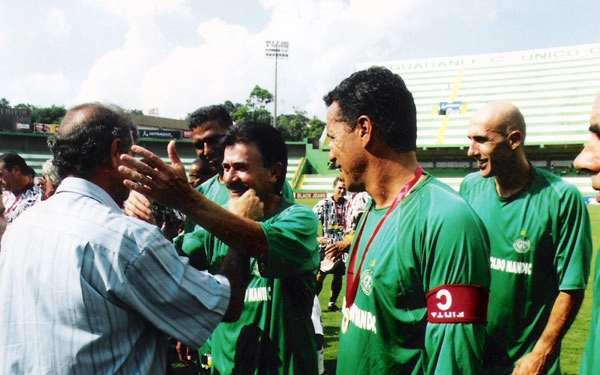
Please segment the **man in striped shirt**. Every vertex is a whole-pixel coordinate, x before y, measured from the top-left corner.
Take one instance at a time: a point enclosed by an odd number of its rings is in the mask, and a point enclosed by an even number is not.
[[[190,267],[186,258],[179,257],[173,246],[155,226],[125,215],[120,206],[130,193],[119,170],[121,154],[128,154],[137,134],[137,128],[120,109],[98,104],[84,104],[68,111],[58,133],[48,141],[62,182],[52,199],[44,201],[27,210],[3,237],[0,259],[0,330],[4,336],[0,344],[0,374],[163,374],[166,367],[167,336],[172,336],[193,347],[201,346],[220,321],[235,321],[241,312],[249,273],[249,258],[235,250],[228,252],[219,274],[214,276]]]

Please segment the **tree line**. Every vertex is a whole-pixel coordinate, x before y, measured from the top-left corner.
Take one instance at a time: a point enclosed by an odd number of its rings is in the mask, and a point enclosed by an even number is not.
[[[230,114],[235,122],[250,120],[269,123],[273,123],[273,115],[266,107],[273,102],[274,96],[268,90],[256,85],[253,89],[244,103],[234,103],[228,100],[221,104]],[[294,108],[294,114],[281,114],[277,116],[276,126],[282,133],[286,141],[300,141],[306,138],[310,139],[320,137],[325,126],[324,122],[316,117],[308,118],[305,110]],[[30,104],[19,104],[11,106],[9,101],[4,98],[0,98],[0,108],[11,108],[31,111],[31,123],[59,124],[66,113],[65,106],[38,107]],[[143,111],[138,109],[129,109],[127,112],[138,115],[144,115]]]

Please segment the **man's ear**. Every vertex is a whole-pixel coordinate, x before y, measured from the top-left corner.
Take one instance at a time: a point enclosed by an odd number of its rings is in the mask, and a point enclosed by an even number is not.
[[[361,143],[365,146],[370,142],[373,136],[374,128],[373,123],[369,116],[365,115],[361,115],[357,120],[356,131],[361,140]]]
[[[111,165],[115,167],[115,168],[122,164],[120,160],[120,156],[123,152],[121,150],[121,142],[122,142],[120,138],[116,138],[112,141],[111,148],[110,157]]]
[[[511,147],[513,150],[517,148],[522,145],[523,141],[523,136],[521,131],[516,129],[510,132],[507,137]]]
[[[270,179],[269,177],[269,182],[271,183],[275,183],[283,172],[283,165],[281,162],[277,162],[270,167],[271,175]]]

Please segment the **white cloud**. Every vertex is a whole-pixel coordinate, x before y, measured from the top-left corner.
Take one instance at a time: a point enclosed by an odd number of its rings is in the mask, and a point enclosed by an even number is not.
[[[521,42],[528,34],[510,35],[512,16],[533,10],[514,0],[465,0],[459,3],[451,0],[251,0],[245,2],[222,0],[218,3],[205,0],[62,0],[60,9],[46,4],[34,6],[17,2],[7,4],[8,11],[0,13],[0,19],[6,27],[0,30],[0,54],[5,62],[0,81],[13,82],[0,95],[14,103],[18,97],[41,98],[35,105],[45,103],[71,105],[90,100],[111,101],[124,107],[146,110],[158,106],[161,115],[181,118],[199,106],[231,100],[243,104],[255,84],[274,92],[274,61],[265,57],[265,40],[284,40],[290,42],[289,59],[278,61],[278,113],[291,113],[295,107],[324,119],[323,95],[351,73],[357,63],[469,53],[483,49],[493,50],[500,34],[506,49]],[[62,72],[63,82],[57,81],[51,97],[24,91],[23,87],[32,87],[31,72]],[[18,22],[27,19],[38,28],[25,28]],[[566,38],[573,33],[567,31],[558,33]],[[55,37],[60,37],[60,43],[49,43]],[[540,20],[540,34],[546,24]],[[110,25],[110,29],[103,30],[101,25]]]
[[[89,2],[101,7],[115,15],[131,20],[151,17],[159,14],[170,13],[180,14],[181,15],[190,13],[190,0],[89,0]]]
[[[71,29],[71,25],[67,22],[66,18],[65,13],[62,9],[57,8],[53,8],[48,11],[46,16],[45,25],[47,31],[49,35],[55,38],[61,37],[69,34]]]
[[[120,48],[107,52],[97,60],[91,68],[87,77],[81,85],[78,95],[75,99],[75,103],[86,101],[103,101],[115,103],[126,108],[138,108],[142,97],[141,86],[141,79],[145,72],[152,67],[165,51],[164,46],[166,42],[160,29],[154,22],[153,18],[137,17],[130,23],[130,27]]]
[[[55,98],[62,97],[67,94],[71,86],[68,78],[63,73],[43,74],[38,73],[25,76],[14,77],[10,83],[9,88],[13,94],[8,99],[14,105],[23,103],[37,105],[35,106],[63,105],[63,103],[54,101]]]
[[[24,88],[30,90],[35,91],[39,91],[52,92],[58,94],[62,94],[67,92],[70,86],[69,81],[63,73],[56,73],[52,74],[34,74],[25,78],[24,83],[25,83]]]
[[[158,107],[161,116],[185,117],[185,115],[200,106],[221,103],[227,100],[243,102],[256,82],[252,83],[252,77],[259,79],[262,73],[258,63],[263,61],[256,43],[243,27],[228,25],[218,18],[198,25],[198,31],[207,43],[193,48],[179,47],[148,70],[142,80],[142,87],[144,108]]]
[[[218,16],[197,24],[195,30],[199,37],[194,44],[183,45],[177,40],[169,40],[158,22],[160,15],[169,14],[174,17],[197,18],[203,7],[192,8],[191,0],[88,0],[128,23],[128,30],[119,48],[103,53],[92,66],[69,105],[94,100],[114,102],[126,108],[147,109],[157,107],[161,116],[180,118],[200,106],[230,101],[243,103],[254,86],[259,85],[274,93],[274,61],[265,57],[265,40],[285,40],[290,42],[289,59],[278,62],[278,113],[291,113],[294,108],[306,109],[309,116],[316,115],[323,118],[326,111],[321,97],[350,73],[355,62],[384,60],[396,54],[406,25],[422,6],[415,0],[406,1],[336,0],[320,1],[262,0],[261,4],[270,15],[267,22],[252,34],[245,26],[229,24]],[[423,22],[435,16],[423,11]],[[56,18],[60,19],[60,12],[56,12]]]

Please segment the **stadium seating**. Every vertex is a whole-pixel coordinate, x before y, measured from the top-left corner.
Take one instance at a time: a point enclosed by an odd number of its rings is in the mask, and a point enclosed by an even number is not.
[[[448,147],[467,146],[466,130],[470,116],[483,104],[493,100],[508,100],[518,106],[525,116],[528,126],[527,144],[539,145],[573,143],[584,143],[588,136],[587,127],[592,100],[600,85],[600,44],[593,44],[529,51],[522,51],[482,55],[476,55],[363,64],[359,68],[375,65],[384,65],[402,76],[414,96],[418,114],[418,147]],[[441,103],[450,103],[448,111],[443,115]]]

